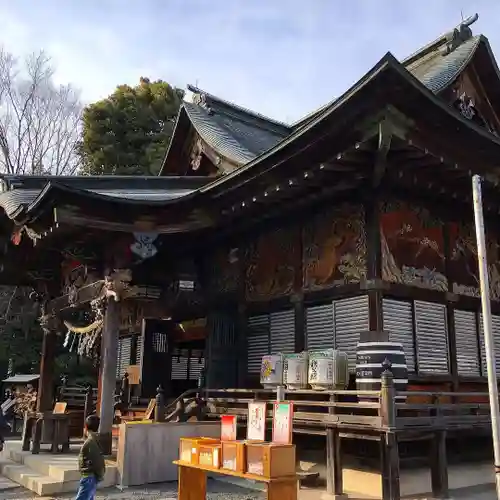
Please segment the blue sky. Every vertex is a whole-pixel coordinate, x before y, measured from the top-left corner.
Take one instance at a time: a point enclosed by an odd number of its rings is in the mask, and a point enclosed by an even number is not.
[[[117,84],[138,82],[139,77],[161,78],[183,88],[189,83],[198,83],[201,88],[239,104],[284,121],[293,121],[342,93],[365,73],[388,51],[401,59],[455,26],[462,18],[479,12],[479,20],[472,28],[474,33],[482,33],[488,37],[495,52],[500,55],[500,2],[496,0],[311,0],[146,0],[139,2],[120,0],[0,0],[0,42],[10,51],[19,56],[34,50],[44,49],[50,54],[57,67],[56,79],[61,83],[72,83],[81,89],[83,99],[88,103],[110,94]]]

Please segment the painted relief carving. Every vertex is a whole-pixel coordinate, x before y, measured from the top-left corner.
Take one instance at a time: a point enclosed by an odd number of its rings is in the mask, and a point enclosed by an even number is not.
[[[237,290],[240,277],[240,249],[236,247],[224,247],[218,249],[211,257],[209,263],[209,286],[212,291],[221,293],[228,292],[232,292]]]
[[[401,202],[383,204],[380,219],[382,266],[382,277],[385,281],[441,291],[448,291],[448,281],[445,275],[445,260],[443,226],[440,220],[431,216],[428,210]]]
[[[480,288],[477,249],[475,230],[473,223],[450,223],[450,248],[451,261],[449,265],[453,293],[480,298]],[[489,274],[490,296],[491,300],[500,300],[500,274],[499,249],[498,238],[493,235],[490,231],[486,231],[486,237],[488,270]]]
[[[346,204],[336,209],[317,215],[304,227],[303,234],[304,261],[303,266],[303,280],[305,288],[318,288],[349,283],[356,283],[366,276],[366,238],[363,207]]]
[[[300,268],[299,248],[300,242],[300,230],[293,228],[281,228],[263,234],[247,248],[246,291],[247,297],[253,299],[261,299],[290,293],[293,289],[296,270]]]
[[[476,73],[471,68],[462,74],[457,80],[452,88],[451,99],[451,105],[467,119],[485,128],[494,135],[498,135],[497,129],[498,121],[481,84]]]

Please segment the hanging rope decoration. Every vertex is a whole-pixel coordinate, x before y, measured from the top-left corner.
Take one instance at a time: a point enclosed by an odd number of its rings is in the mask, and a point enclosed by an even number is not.
[[[94,321],[87,326],[79,327],[74,325],[67,321],[64,321],[64,324],[67,329],[67,331],[64,343],[64,347],[69,347],[69,352],[73,351],[76,343],[77,347],[77,353],[83,356],[92,357],[95,353],[95,349],[98,340],[103,328],[104,318],[103,310],[104,302],[103,297],[99,297],[91,302],[91,307],[94,317]]]
[[[88,334],[94,332],[94,330],[100,327],[102,327],[102,320],[95,320],[94,322],[87,326],[82,327],[78,327],[73,325],[67,321],[63,321],[65,326],[69,332],[69,333],[78,334],[84,334],[82,335]]]

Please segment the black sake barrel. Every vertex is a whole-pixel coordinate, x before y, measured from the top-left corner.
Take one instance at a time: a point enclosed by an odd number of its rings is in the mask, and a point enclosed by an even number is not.
[[[405,353],[402,344],[393,342],[361,342],[357,344],[356,355],[356,389],[360,391],[380,391],[382,374],[388,368],[392,373],[396,392],[406,391],[408,382],[408,372]],[[366,396],[360,396],[359,401],[372,401],[373,398]],[[404,400],[406,398],[399,396],[398,401]]]

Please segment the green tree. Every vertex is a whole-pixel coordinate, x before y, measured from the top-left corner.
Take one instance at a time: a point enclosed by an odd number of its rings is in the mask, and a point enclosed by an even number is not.
[[[107,98],[85,107],[83,118],[83,136],[78,148],[81,164],[81,173],[87,175],[157,175],[161,167],[161,163],[172,136],[175,120],[184,96],[183,91],[161,80],[153,81],[141,77],[139,85],[132,87],[125,85],[118,86],[114,93]]]

